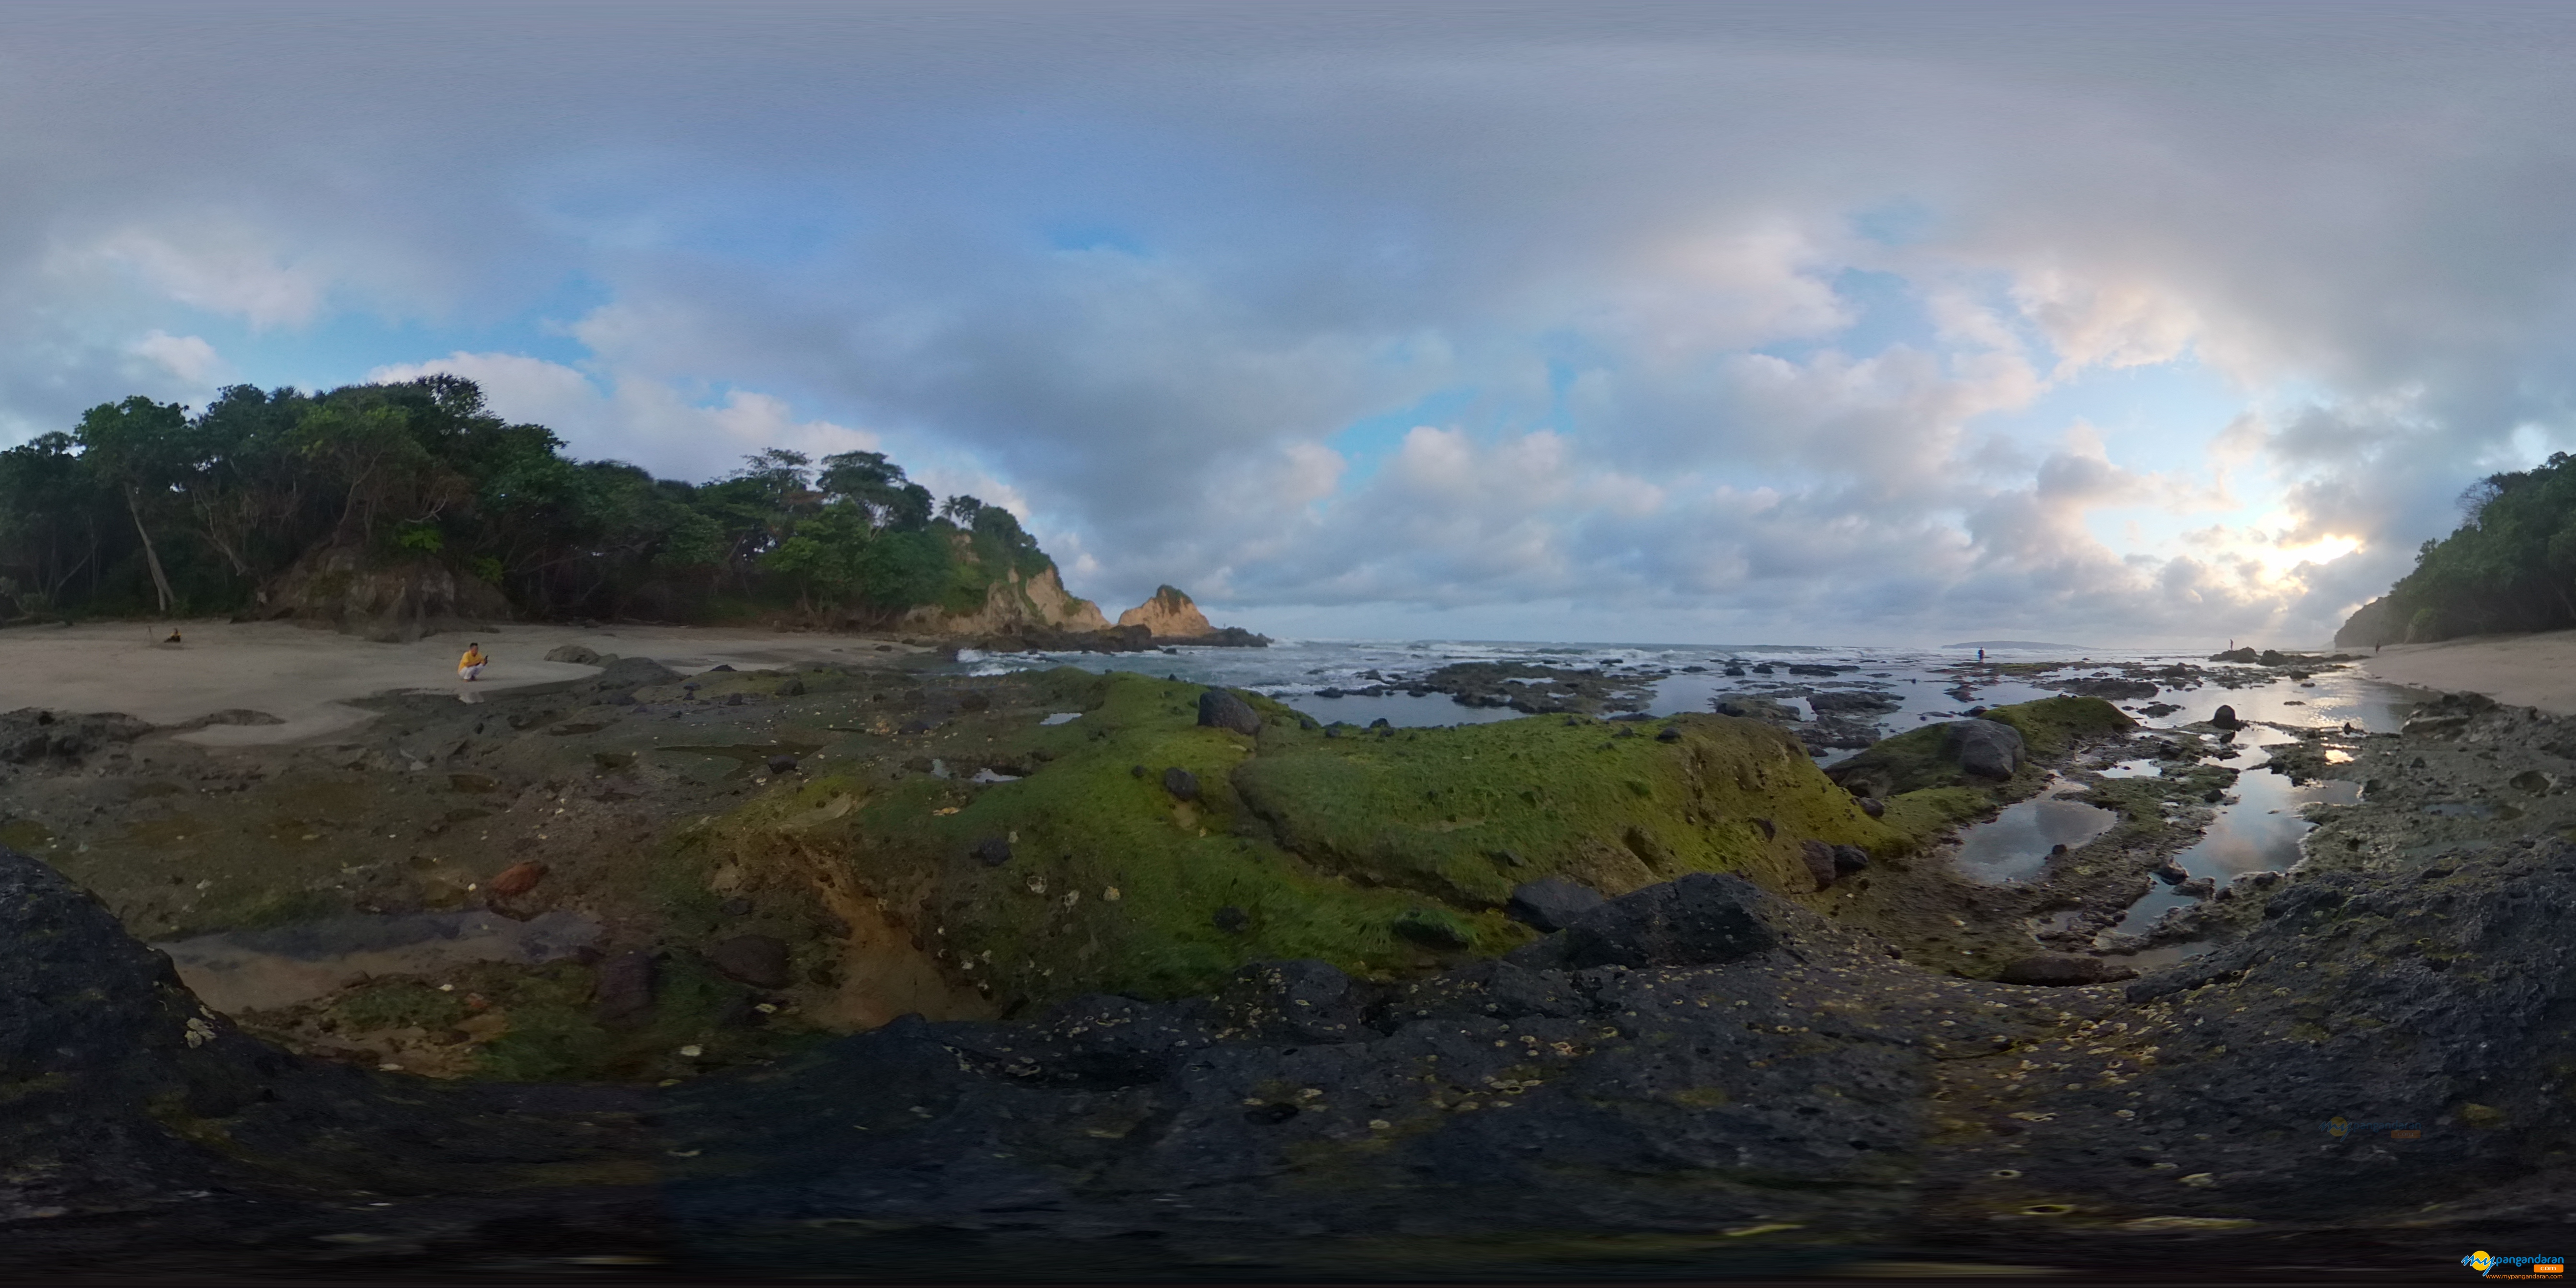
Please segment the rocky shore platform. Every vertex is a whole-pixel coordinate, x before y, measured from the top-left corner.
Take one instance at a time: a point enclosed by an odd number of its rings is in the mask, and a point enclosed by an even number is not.
[[[2264,768],[2240,771],[2245,721],[2146,731],[2102,697],[2071,693],[1910,731],[1821,771],[1793,732],[1749,715],[1608,721],[1573,712],[1440,730],[1325,726],[1260,697],[1129,675],[942,676],[890,664],[696,670],[600,657],[575,681],[490,694],[385,696],[359,730],[288,746],[207,746],[142,720],[28,709],[0,721],[0,1265],[15,1273],[282,1275],[478,1272],[979,1279],[1473,1278],[2162,1271],[2259,1274],[2321,1264],[2451,1268],[2466,1247],[2541,1241],[2576,1220],[2576,937],[2561,912],[2576,895],[2576,722],[2463,694],[2425,703],[2399,734],[2273,724]],[[2354,803],[2317,807],[2300,863],[2210,892],[2126,940],[2113,927],[2250,773],[2354,782]],[[1960,830],[2046,795],[2072,791],[2117,822],[2009,884],[1962,874]]]

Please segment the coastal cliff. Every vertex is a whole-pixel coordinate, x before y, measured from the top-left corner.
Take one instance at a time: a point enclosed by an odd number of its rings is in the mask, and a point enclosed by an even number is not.
[[[902,630],[951,637],[976,638],[1034,632],[1094,632],[1108,629],[1106,618],[1092,601],[1071,595],[1062,585],[1056,568],[1050,564],[1029,577],[1014,567],[988,586],[983,604],[968,612],[953,612],[934,604],[911,609],[897,623]]]

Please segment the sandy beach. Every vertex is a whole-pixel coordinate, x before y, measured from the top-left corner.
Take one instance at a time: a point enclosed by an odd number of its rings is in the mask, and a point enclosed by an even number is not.
[[[864,663],[922,652],[908,645],[854,636],[708,628],[621,625],[601,628],[522,624],[488,628],[473,636],[493,662],[471,685],[456,678],[455,665],[468,637],[444,633],[407,644],[384,644],[282,622],[240,623],[207,619],[171,623],[123,622],[0,630],[0,710],[36,707],[75,712],[121,712],[160,725],[178,724],[224,710],[245,709],[277,717],[281,724],[217,724],[179,736],[204,745],[280,744],[324,736],[363,724],[371,715],[347,701],[389,691],[450,691],[469,701],[474,695],[595,674],[596,667],[544,661],[544,654],[562,644],[581,644],[603,655],[645,656],[685,674],[724,664],[749,670],[822,660]],[[182,643],[162,643],[175,627]]]
[[[2508,705],[2533,707],[2554,715],[2576,715],[2576,630],[2526,635],[2470,638],[2433,644],[2392,646],[2362,663],[2365,672],[2382,681],[2441,692],[2474,691]]]

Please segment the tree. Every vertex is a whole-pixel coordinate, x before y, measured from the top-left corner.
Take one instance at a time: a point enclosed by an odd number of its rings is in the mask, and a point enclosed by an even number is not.
[[[16,597],[23,611],[59,606],[70,581],[85,569],[95,573],[98,551],[97,515],[102,506],[101,485],[80,457],[73,435],[57,431],[41,434],[24,444],[0,452],[0,565],[24,572],[27,579]]]
[[[504,422],[470,380],[439,376],[315,392],[228,387],[200,413],[138,397],[90,409],[75,428],[0,451],[0,576],[20,611],[129,610],[147,578],[159,613],[240,601],[320,548],[355,548],[367,559],[438,564],[485,579],[533,615],[620,616],[638,602],[680,621],[792,607],[807,614],[887,616],[927,604],[972,605],[998,575],[1042,569],[1047,560],[1009,511],[965,495],[942,504],[881,452],[844,452],[821,459],[778,447],[752,454],[729,476],[701,485],[666,479],[618,462],[574,460],[545,426]]]
[[[895,531],[916,531],[926,528],[933,515],[933,498],[926,488],[908,481],[904,470],[881,453],[860,451],[830,455],[823,460],[817,486],[828,501],[844,501],[866,508],[875,527]]]
[[[98,476],[111,482],[122,494],[144,553],[162,615],[170,614],[176,600],[145,518],[145,495],[150,494],[156,503],[166,499],[177,485],[187,410],[178,404],[159,404],[139,395],[115,404],[102,404],[87,411],[74,433],[85,463]]]

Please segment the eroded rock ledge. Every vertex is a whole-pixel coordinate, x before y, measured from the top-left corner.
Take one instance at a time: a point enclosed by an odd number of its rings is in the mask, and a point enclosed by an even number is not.
[[[867,1264],[879,1273],[1025,1277],[1235,1271],[1494,1273],[1543,1261],[1562,1270],[1805,1271],[1895,1257],[2234,1268],[2333,1254],[2340,1265],[2456,1257],[2461,1240],[2537,1240],[2569,1220],[2576,942],[2558,912],[2576,897],[2576,850],[2552,839],[2458,855],[2434,878],[2385,883],[2338,873],[2296,882],[2238,944],[2126,985],[2042,989],[1926,974],[1852,932],[1730,876],[1692,875],[1604,903],[1522,950],[1407,983],[1361,983],[1317,962],[1256,964],[1216,996],[1161,1003],[1084,996],[1024,1024],[905,1020],[783,1061],[666,1089],[435,1083],[298,1060],[239,1034],[203,1008],[95,901],[33,858],[0,850],[0,1266],[239,1273],[444,1267],[532,1269],[607,1256],[734,1273]]]

